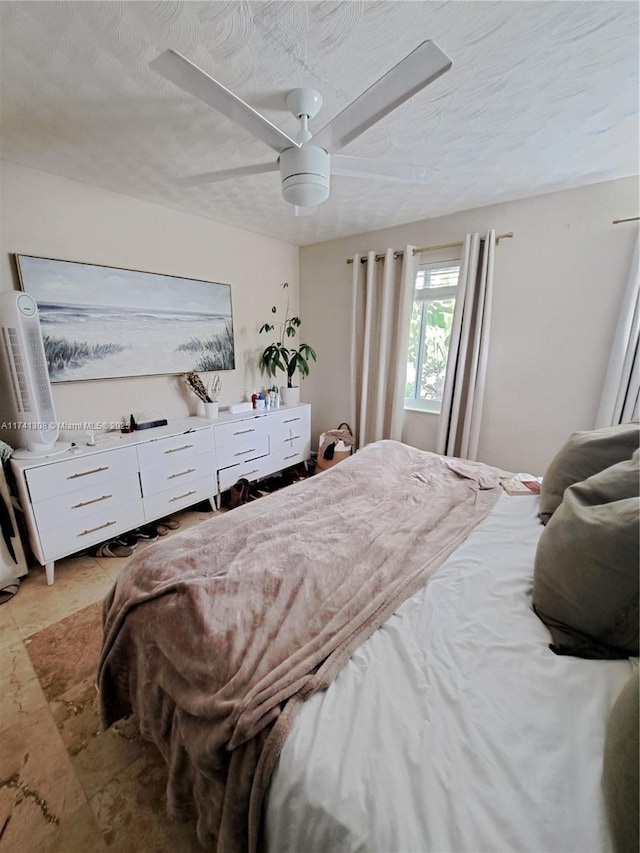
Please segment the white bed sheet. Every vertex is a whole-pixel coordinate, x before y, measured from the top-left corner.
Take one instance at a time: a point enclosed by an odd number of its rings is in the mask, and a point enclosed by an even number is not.
[[[405,853],[527,851],[531,853],[598,853],[611,850],[599,784],[607,712],[638,661],[592,661],[556,656],[549,649],[550,635],[531,609],[532,568],[536,545],[542,529],[536,515],[538,498],[502,496],[490,515],[449,558],[423,590],[408,601],[354,655],[329,689],[309,699],[294,722],[274,773],[266,805],[268,853],[324,853],[362,851]]]

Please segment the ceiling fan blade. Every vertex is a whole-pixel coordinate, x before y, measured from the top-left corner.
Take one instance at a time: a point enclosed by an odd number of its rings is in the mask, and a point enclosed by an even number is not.
[[[313,138],[313,143],[330,152],[338,151],[360,135],[381,119],[451,68],[452,62],[433,41],[424,42],[370,87],[319,131]]]
[[[343,177],[354,177],[385,180],[395,182],[423,185],[427,184],[431,173],[424,167],[380,161],[342,155],[333,155],[331,159],[331,174]]]
[[[180,179],[176,182],[181,186],[186,187],[191,187],[228,180],[229,179],[264,173],[278,171],[279,167],[278,162],[274,161],[273,163],[258,164],[217,171],[209,172],[191,176]]]
[[[153,70],[235,122],[280,153],[286,148],[300,147],[299,143],[295,141],[223,85],[208,75],[176,51],[167,50],[151,61],[150,66]]]

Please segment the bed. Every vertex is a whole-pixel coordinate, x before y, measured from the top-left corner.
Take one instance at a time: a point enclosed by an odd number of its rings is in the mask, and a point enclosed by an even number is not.
[[[600,789],[606,718],[638,660],[586,660],[552,653],[548,630],[531,608],[533,562],[542,529],[536,497],[508,497],[499,486],[508,473],[488,466],[441,457],[388,441],[372,444],[327,472],[178,535],[134,559],[105,602],[105,638],[99,676],[102,719],[105,726],[135,711],[143,735],[156,743],[169,766],[168,809],[178,819],[196,814],[202,848],[227,853],[262,850],[272,853],[383,851],[609,851],[611,847]]]

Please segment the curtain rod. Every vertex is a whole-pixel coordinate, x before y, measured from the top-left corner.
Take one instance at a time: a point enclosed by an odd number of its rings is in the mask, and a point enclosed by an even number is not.
[[[632,217],[617,219],[612,221],[612,224],[618,224],[627,222],[636,221],[640,220],[640,216],[634,216],[636,217]]]
[[[424,247],[414,248],[412,252],[414,256],[420,254],[433,251],[451,248],[461,247],[465,244],[462,241],[454,242]],[[512,232],[496,235],[496,246],[503,239],[512,238],[515,234]],[[398,258],[404,254],[403,250],[394,251],[394,258]],[[375,256],[375,261],[384,260],[385,254],[379,254]],[[362,256],[361,263],[367,263],[367,258]],[[347,265],[353,263],[352,258],[346,260]]]

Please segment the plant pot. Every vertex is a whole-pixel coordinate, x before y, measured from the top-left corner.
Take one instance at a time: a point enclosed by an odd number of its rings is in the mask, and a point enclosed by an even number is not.
[[[280,391],[281,401],[283,405],[297,405],[300,401],[300,387],[293,387],[281,386]]]
[[[203,402],[204,412],[204,417],[209,420],[213,420],[217,419],[219,411],[219,402]]]

